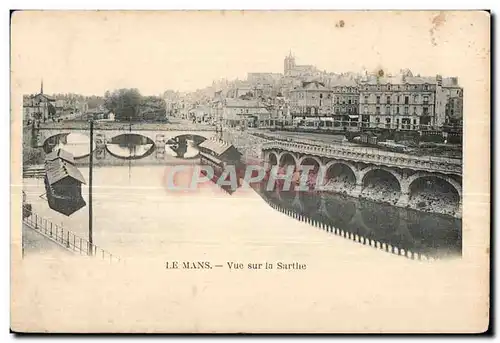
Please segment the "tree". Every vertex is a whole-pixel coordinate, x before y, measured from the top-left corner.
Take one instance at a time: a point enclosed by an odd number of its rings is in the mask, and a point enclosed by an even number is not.
[[[137,89],[120,89],[112,92],[107,91],[105,94],[104,105],[107,109],[115,114],[115,119],[121,121],[137,121],[141,119],[139,113],[139,107],[142,102],[142,97]]]

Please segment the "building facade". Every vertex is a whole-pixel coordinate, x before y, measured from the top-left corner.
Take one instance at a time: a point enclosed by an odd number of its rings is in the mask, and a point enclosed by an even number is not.
[[[336,80],[331,80],[330,84],[330,88],[332,91],[332,99],[333,101],[331,114],[332,114],[334,127],[342,126],[357,127],[359,120],[359,111],[358,107],[359,97],[359,89],[358,85],[355,81],[348,79],[340,79]]]
[[[222,107],[222,125],[230,127],[267,127],[271,125],[271,114],[264,104],[256,100],[230,99],[226,99]]]
[[[320,81],[303,82],[301,86],[296,88],[291,91],[290,104],[290,112],[296,123],[301,120],[316,124],[307,126],[332,127],[349,126],[358,126],[359,116],[358,109],[359,93],[357,84],[352,80],[344,80],[340,79],[331,83],[331,87],[327,87]]]
[[[43,91],[43,82],[42,80],[40,91],[40,93],[34,95],[28,96],[23,97],[23,117],[25,121],[33,121],[35,120],[46,121],[55,116],[56,112],[56,108],[55,106],[56,100],[53,98],[44,94]]]
[[[463,121],[463,88],[459,86],[458,82],[458,78],[454,77],[443,79],[443,85],[442,85],[445,101],[446,99],[445,110],[445,124],[453,126],[457,125],[462,127]]]
[[[327,116],[332,113],[333,107],[333,92],[322,83],[318,81],[312,81],[310,82],[303,82],[301,86],[294,88],[290,93],[290,99],[291,115],[294,117],[322,117]]]
[[[440,77],[433,78],[411,77],[395,77],[393,78],[372,78],[366,81],[362,81],[359,87],[359,102],[360,122],[362,127],[400,129],[405,130],[432,129],[441,125],[444,123],[444,110],[442,116],[438,115],[441,111],[436,111],[436,107],[444,106],[442,87],[438,82]]]

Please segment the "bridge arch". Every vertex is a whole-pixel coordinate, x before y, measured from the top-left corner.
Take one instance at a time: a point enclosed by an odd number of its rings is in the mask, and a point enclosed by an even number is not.
[[[403,178],[401,174],[397,171],[395,169],[384,166],[376,165],[371,165],[359,171],[357,177],[357,181],[362,184],[365,180],[366,176],[371,172],[378,170],[384,171],[392,175],[398,182],[399,187],[401,188],[401,184],[403,183]]]
[[[462,185],[451,176],[427,172],[417,172],[406,179],[403,186],[403,190],[408,196],[410,206],[422,210],[428,207],[436,211],[446,214],[455,215],[460,208],[462,200]]]
[[[62,131],[60,132],[51,132],[46,135],[43,138],[41,144],[45,151],[45,147],[48,146],[57,144],[60,137],[66,137],[72,132],[68,131]]]
[[[419,179],[424,178],[434,178],[439,179],[451,185],[456,191],[457,193],[461,198],[462,194],[462,185],[453,178],[451,176],[434,173],[426,172],[416,172],[416,173],[412,175],[405,180],[404,185],[406,188],[406,190],[410,191],[410,189],[413,183]]]
[[[278,165],[279,159],[279,157],[277,153],[273,151],[266,151],[264,157],[264,161],[266,165],[266,168],[270,168],[273,166]]]
[[[155,143],[150,137],[136,133],[122,133],[122,134],[115,136],[107,141],[105,146],[107,151],[112,155],[119,158],[126,159],[139,159],[147,156],[153,153],[155,147]]]
[[[50,136],[45,139],[42,145],[42,148],[45,153],[50,153],[56,148],[63,148],[74,156],[74,158],[80,158],[88,156],[89,152],[90,139],[89,135],[83,132],[62,132]],[[94,140],[92,146],[93,151],[96,147],[96,140],[94,136]]]
[[[357,169],[354,164],[346,161],[340,160],[332,160],[325,165],[324,168],[323,184],[324,184],[329,188],[333,190],[342,192],[347,191],[353,188],[356,184],[357,179],[356,175]]]
[[[282,167],[286,164],[286,165],[290,165],[293,164],[297,169],[298,163],[297,158],[294,153],[285,151],[279,154],[278,157],[279,166]]]
[[[395,170],[391,168],[383,166],[370,166],[358,172],[357,184],[361,187],[361,196],[372,199],[372,200],[384,202],[395,205],[398,201],[400,199],[403,179],[401,174]]]
[[[298,167],[302,166],[305,161],[309,160],[313,161],[317,164],[318,168],[322,166],[323,166],[323,162],[317,157],[312,155],[305,155],[298,159],[297,164]]]

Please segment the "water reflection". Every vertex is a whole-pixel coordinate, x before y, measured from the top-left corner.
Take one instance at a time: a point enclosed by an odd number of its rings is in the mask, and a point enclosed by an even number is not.
[[[167,155],[180,158],[184,158],[188,159],[197,157],[199,154],[198,144],[194,140],[188,139],[184,139],[177,142],[173,141],[169,142],[165,147],[165,151]]]
[[[106,147],[109,153],[117,157],[125,158],[127,159],[131,159],[145,157],[148,152],[152,151],[153,144],[137,145],[121,146],[117,144],[111,144],[107,143]]]
[[[448,216],[420,212],[413,210],[400,208],[374,202],[333,193],[305,192],[283,192],[258,190],[259,194],[274,208],[291,216],[350,238],[364,244],[370,244],[394,253],[400,253],[415,258],[430,257],[434,258],[459,257],[462,253],[462,245],[461,220]]]
[[[150,154],[154,151],[154,142],[147,137],[135,134],[123,134],[113,138],[106,144],[106,148],[109,153],[114,156],[125,159],[135,159],[144,157]]]
[[[76,133],[60,134],[51,137],[45,141],[43,148],[46,154],[59,149],[63,149],[72,154],[75,158],[79,158],[84,157],[89,155],[90,137],[84,134]],[[96,150],[95,149],[95,142],[93,142],[92,147],[92,151]]]

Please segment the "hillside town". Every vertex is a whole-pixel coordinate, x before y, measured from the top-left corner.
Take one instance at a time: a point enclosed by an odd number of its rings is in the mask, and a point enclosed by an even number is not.
[[[463,89],[459,84],[458,77],[445,77],[441,75],[425,76],[415,75],[408,69],[401,70],[397,75],[386,74],[382,69],[373,74],[365,70],[359,73],[322,71],[311,65],[297,65],[295,56],[291,52],[284,59],[283,73],[248,73],[245,80],[228,80],[224,79],[213,81],[211,86],[188,93],[182,93],[170,90],[164,93],[167,116],[177,117],[224,127],[245,128],[300,127],[318,130],[332,130],[359,131],[359,128],[384,128],[409,131],[420,130],[442,131],[451,128],[460,128],[462,124],[463,110]]]
[[[138,112],[132,119],[138,121],[166,121],[177,118],[205,124],[242,130],[248,128],[301,129],[306,130],[356,132],[366,129],[385,129],[404,131],[461,132],[463,113],[463,90],[457,77],[447,77],[440,75],[428,76],[414,75],[410,69],[403,69],[396,75],[387,74],[382,70],[370,73],[365,70],[361,72],[328,72],[311,65],[296,64],[296,58],[291,51],[283,60],[283,73],[261,72],[249,72],[244,80],[215,80],[210,86],[191,92],[168,90],[159,96],[141,97]],[[112,106],[105,103],[112,93],[108,91],[102,96],[95,95],[89,97],[73,94],[60,94],[48,95],[44,93],[42,80],[39,93],[24,96],[23,109],[25,122],[61,121],[84,116],[100,120],[115,120]]]

